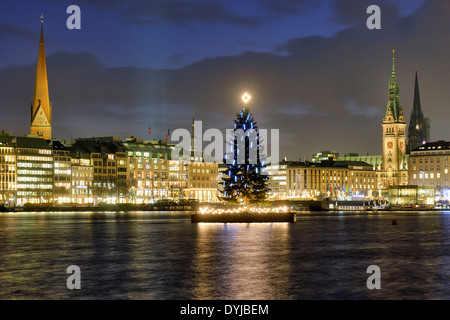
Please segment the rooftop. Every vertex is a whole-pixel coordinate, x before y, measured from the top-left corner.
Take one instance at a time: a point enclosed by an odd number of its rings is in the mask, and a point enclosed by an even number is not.
[[[446,150],[450,150],[450,143],[449,141],[437,140],[439,141],[432,142],[428,142],[420,146],[413,150],[412,151],[412,152],[425,151],[431,151]]]

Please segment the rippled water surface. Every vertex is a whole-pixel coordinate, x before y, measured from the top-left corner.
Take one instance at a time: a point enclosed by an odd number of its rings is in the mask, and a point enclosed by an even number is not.
[[[189,213],[171,212],[140,212],[122,213],[107,212],[103,213],[0,213],[0,299],[261,299],[268,300],[291,299],[450,299],[450,213],[442,212],[350,213],[299,213],[296,223],[252,224],[191,224]],[[81,270],[81,290],[69,290],[65,284],[69,276],[66,272],[68,265],[77,265]],[[369,290],[366,285],[369,265],[378,265],[381,270],[381,290]],[[393,219],[398,220],[398,225],[390,225]]]

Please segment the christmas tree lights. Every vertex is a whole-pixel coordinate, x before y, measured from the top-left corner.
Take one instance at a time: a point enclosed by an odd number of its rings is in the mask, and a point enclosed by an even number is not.
[[[225,162],[227,165],[227,169],[224,173],[221,194],[221,199],[233,203],[253,204],[261,202],[265,200],[269,190],[267,186],[268,175],[263,174],[264,162],[260,155],[260,139],[257,126],[247,105],[251,97],[246,92],[242,97],[244,104],[241,110],[237,113],[234,122],[234,136],[232,141],[229,140],[231,153],[225,154]]]

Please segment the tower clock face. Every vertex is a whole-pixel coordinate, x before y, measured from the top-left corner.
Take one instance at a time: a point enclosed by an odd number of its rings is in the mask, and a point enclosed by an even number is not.
[[[38,120],[39,123],[43,123],[44,120],[43,117],[39,117]]]
[[[388,148],[392,148],[393,144],[392,142],[388,142],[387,145]]]

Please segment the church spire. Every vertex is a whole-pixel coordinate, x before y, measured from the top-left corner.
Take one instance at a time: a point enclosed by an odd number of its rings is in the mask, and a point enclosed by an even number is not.
[[[395,84],[396,86],[396,82],[395,65],[395,50],[393,50],[392,65],[391,83],[391,85]]]
[[[420,98],[419,91],[418,78],[417,71],[416,69],[415,76],[415,82],[413,106],[413,110],[416,110],[417,113],[421,112]]]
[[[399,96],[399,88],[396,77],[395,66],[395,50],[393,50],[392,65],[392,70],[391,77],[388,89],[388,102],[385,115],[384,121],[404,122],[403,112]]]
[[[34,96],[31,108],[31,118],[30,135],[37,135],[45,139],[51,139],[51,106],[49,98],[48,84],[46,63],[44,42],[43,19],[43,15],[41,15],[41,31],[38,56],[36,74]]]
[[[415,76],[415,80],[414,93],[413,104],[408,131],[408,140],[407,151],[408,153],[418,147],[426,141],[429,141],[430,133],[430,123],[428,118],[424,117],[423,112],[421,106],[419,90],[418,79],[418,73],[416,69]]]

